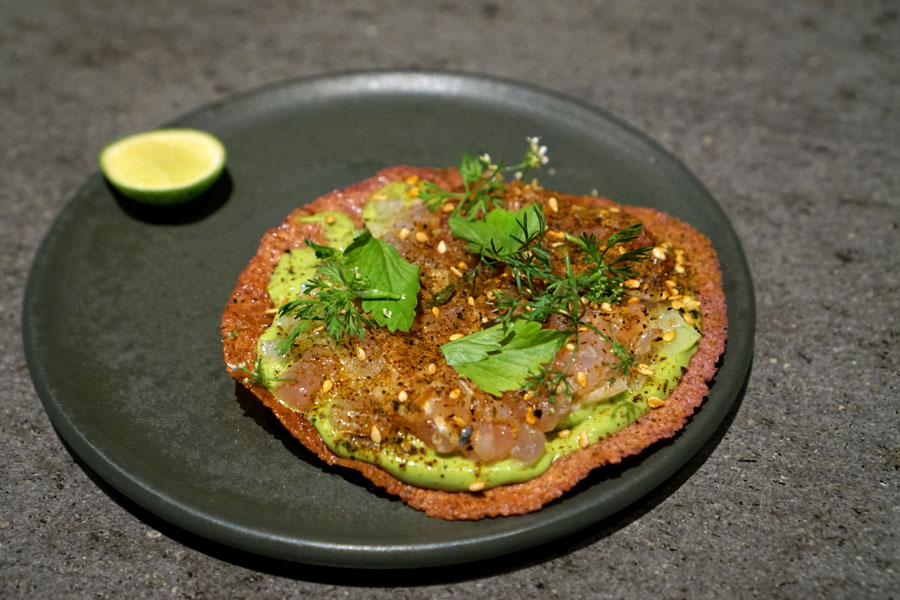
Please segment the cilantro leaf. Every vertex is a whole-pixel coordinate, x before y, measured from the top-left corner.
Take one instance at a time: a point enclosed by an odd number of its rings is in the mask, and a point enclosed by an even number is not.
[[[408,331],[413,321],[420,287],[418,278],[419,266],[408,263],[392,245],[372,236],[368,230],[364,230],[347,248],[344,253],[346,266],[354,275],[365,281],[372,290],[383,292],[382,296],[394,296],[368,299],[364,295],[360,295],[363,310],[372,314],[372,318],[381,326],[387,326],[392,333],[397,330]]]
[[[552,361],[558,351],[570,336],[571,332],[549,329],[543,329],[539,323],[522,319],[515,319],[506,325],[497,325],[445,344],[440,347],[448,364],[461,374],[469,378],[485,392],[498,396],[505,391],[521,389],[527,385],[530,379],[539,374],[544,364]]]
[[[449,217],[448,223],[455,237],[469,241],[471,251],[495,258],[512,254],[524,246],[529,240],[543,231],[545,218],[540,204],[533,204],[516,211],[510,211],[503,209],[493,209],[483,219],[469,218],[458,216]]]

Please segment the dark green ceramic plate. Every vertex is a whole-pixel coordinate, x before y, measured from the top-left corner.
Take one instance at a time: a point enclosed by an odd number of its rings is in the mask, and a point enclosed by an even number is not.
[[[114,196],[98,172],[84,184],[50,229],[33,265],[25,297],[24,332],[27,359],[36,388],[55,427],[73,450],[111,485],[156,515],[192,533],[254,553],[308,563],[357,567],[412,567],[472,561],[530,547],[581,529],[634,502],[678,470],[717,429],[740,390],[753,353],[754,305],[750,275],[738,240],[718,204],[686,168],[647,137],[600,110],[559,95],[512,82],[455,74],[380,72],[336,75],[290,82],[242,95],[179,118],[174,124],[209,130],[228,148],[227,175],[202,202],[173,211],[147,212]],[[229,379],[223,366],[217,328],[226,298],[265,230],[276,225],[292,208],[393,164],[454,165],[462,152],[488,150],[495,156],[518,157],[529,135],[538,135],[549,147],[554,173],[541,175],[543,185],[575,194],[595,190],[622,203],[659,207],[694,224],[712,240],[723,265],[729,317],[729,346],[707,401],[674,442],[661,445],[605,475],[602,470],[568,496],[532,515],[468,522],[433,520],[370,487],[353,474],[327,467],[307,453]]]

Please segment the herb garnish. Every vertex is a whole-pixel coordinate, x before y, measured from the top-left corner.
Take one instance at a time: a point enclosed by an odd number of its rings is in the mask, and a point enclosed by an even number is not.
[[[386,326],[392,331],[408,331],[414,318],[419,288],[418,275],[419,267],[406,262],[393,246],[372,236],[368,230],[363,230],[344,251],[317,244],[307,239],[306,244],[314,250],[316,256],[321,262],[317,269],[317,275],[303,285],[304,296],[286,303],[278,311],[279,316],[290,314],[302,322],[279,344],[279,351],[286,354],[298,336],[310,329],[312,322],[323,322],[328,333],[336,340],[341,340],[348,336],[361,338],[365,336],[365,327]]]
[[[583,265],[577,273],[568,252],[563,257],[561,266],[554,267],[554,256],[542,244],[546,230],[546,219],[539,203],[510,212],[500,208],[490,211],[482,218],[451,217],[449,224],[454,235],[470,242],[469,250],[482,255],[482,261],[490,265],[504,265],[515,283],[515,293],[498,290],[493,292],[499,327],[516,329],[521,322],[544,323],[552,314],[563,317],[567,325],[561,332],[565,338],[573,337],[577,349],[579,333],[584,327],[591,330],[609,345],[617,360],[615,367],[616,375],[628,375],[635,359],[624,345],[618,342],[612,332],[607,332],[582,319],[585,312],[583,297],[588,303],[619,302],[624,292],[624,281],[637,273],[628,263],[649,258],[650,246],[627,250],[610,259],[609,251],[614,247],[634,241],[640,234],[642,224],[638,223],[614,232],[601,247],[594,235],[585,233],[577,237],[567,233],[565,238],[581,252],[577,256]],[[549,363],[552,358],[537,363],[538,368],[529,370],[520,385],[536,391],[545,390],[551,399],[559,392],[571,397],[573,393],[567,379],[567,372],[576,354],[572,351],[565,369],[554,368]],[[461,373],[468,376],[484,389],[484,383],[451,364]],[[482,380],[489,386],[495,385],[487,377]],[[472,334],[452,343],[465,342]]]
[[[476,217],[502,205],[502,195],[506,188],[502,172],[514,172],[514,176],[519,179],[529,170],[545,165],[549,161],[546,146],[541,145],[538,137],[529,137],[527,149],[520,164],[505,167],[502,160],[499,164],[493,164],[490,155],[485,153],[477,157],[470,154],[464,154],[458,167],[458,171],[462,179],[464,190],[460,192],[448,192],[431,182],[424,182],[418,196],[430,210],[435,210],[450,200],[456,203],[451,215]]]

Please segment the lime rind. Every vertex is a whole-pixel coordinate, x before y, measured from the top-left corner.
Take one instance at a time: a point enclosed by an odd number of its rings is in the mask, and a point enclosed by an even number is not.
[[[210,188],[221,175],[226,163],[227,153],[221,141],[211,134],[195,129],[180,128],[154,130],[124,137],[104,147],[99,156],[99,166],[110,184],[124,196],[143,203],[165,205],[182,203],[198,197]]]

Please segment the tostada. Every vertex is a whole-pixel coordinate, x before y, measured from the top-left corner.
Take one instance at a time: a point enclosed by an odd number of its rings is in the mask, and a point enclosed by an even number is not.
[[[432,516],[453,520],[528,513],[561,496],[600,465],[618,462],[679,431],[704,399],[726,341],[726,309],[719,265],[711,243],[692,226],[657,210],[624,206],[609,199],[550,191],[520,175],[546,161],[546,149],[531,137],[521,165],[494,165],[488,155],[464,157],[458,168],[395,167],[297,208],[263,236],[257,251],[239,277],[220,322],[224,356],[230,374],[257,396],[301,443],[327,463],[352,468],[405,503]]]

